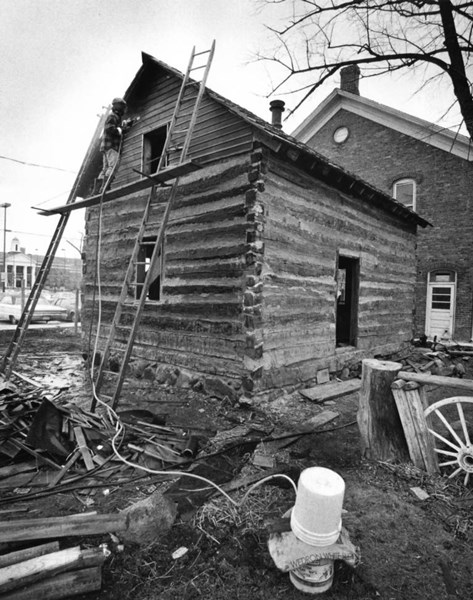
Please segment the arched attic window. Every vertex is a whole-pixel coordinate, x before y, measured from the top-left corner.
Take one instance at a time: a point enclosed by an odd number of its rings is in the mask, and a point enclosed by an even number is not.
[[[393,197],[400,202],[409,208],[415,211],[416,209],[416,183],[414,179],[410,178],[405,178],[397,180],[393,184]]]

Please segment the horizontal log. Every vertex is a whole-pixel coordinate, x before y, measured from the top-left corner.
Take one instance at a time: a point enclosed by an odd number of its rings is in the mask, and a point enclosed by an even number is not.
[[[466,379],[462,379],[440,376],[423,374],[419,373],[400,371],[398,374],[398,378],[408,381],[414,381],[426,385],[431,385],[447,387],[470,391],[473,393],[473,380]]]
[[[78,515],[71,515],[58,517],[12,520],[0,523],[0,541],[7,542],[75,536],[90,535],[122,531],[127,529],[127,516],[119,514],[103,514],[86,516]]]

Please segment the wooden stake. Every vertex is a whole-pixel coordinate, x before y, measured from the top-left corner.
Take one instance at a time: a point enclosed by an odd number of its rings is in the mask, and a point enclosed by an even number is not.
[[[408,450],[402,426],[390,386],[403,366],[399,363],[366,358],[362,363],[362,381],[358,414],[357,416],[362,442],[362,455],[366,458],[385,461],[390,460],[408,460]]]

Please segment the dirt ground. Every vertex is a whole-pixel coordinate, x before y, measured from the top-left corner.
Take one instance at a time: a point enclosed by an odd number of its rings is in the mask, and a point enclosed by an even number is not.
[[[346,482],[343,523],[352,540],[361,550],[361,563],[355,570],[336,561],[334,584],[322,597],[340,600],[422,600],[459,598],[465,600],[473,597],[473,547],[472,484],[465,488],[459,481],[429,476],[408,464],[395,465],[361,460],[359,435],[356,423],[357,393],[323,405],[316,405],[295,393],[257,407],[243,408],[188,390],[175,391],[149,383],[138,395],[147,407],[156,406],[173,424],[198,423],[211,434],[246,426],[275,433],[297,429],[310,418],[324,410],[336,411],[340,415],[324,427],[326,431],[304,436],[277,454],[278,468],[296,478],[302,469],[311,466],[324,466],[338,472]],[[309,596],[295,589],[287,576],[275,567],[267,548],[268,522],[283,515],[294,503],[294,490],[283,481],[276,480],[256,489],[241,507],[236,508],[217,494],[191,515],[180,516],[167,534],[147,545],[128,545],[120,552],[116,540],[107,535],[81,541],[86,545],[107,542],[113,553],[104,565],[104,583],[101,592],[81,596],[82,600],[188,600],[201,598],[206,600],[301,599]],[[80,357],[80,339],[70,330],[32,332],[15,370],[31,377],[31,367],[45,370],[45,385],[61,379],[68,395],[80,402],[87,402],[89,397],[84,366]],[[20,498],[2,506],[26,507],[26,516],[69,514],[88,511],[111,512],[147,496],[161,484],[151,476],[131,479],[127,485],[113,486],[106,496],[101,489],[95,494],[93,507],[87,506],[81,493],[51,495],[41,500],[28,501]],[[250,475],[266,469],[252,465],[253,451],[249,450],[228,463],[234,477]],[[422,501],[410,490],[419,486],[430,495]],[[129,387],[124,390],[130,406],[137,395]],[[172,554],[181,547],[188,549],[181,558],[173,559]],[[242,500],[244,489],[231,494],[235,500]],[[444,396],[457,394],[442,390]],[[438,390],[431,398],[438,399]]]

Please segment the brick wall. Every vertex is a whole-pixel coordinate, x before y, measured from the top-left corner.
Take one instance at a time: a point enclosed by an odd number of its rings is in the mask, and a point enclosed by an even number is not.
[[[373,122],[365,118],[344,110],[339,112],[310,140],[309,145],[335,162],[385,191],[391,192],[393,181],[407,177],[415,179],[417,186],[416,212],[435,226],[419,230],[417,250],[418,254],[415,323],[415,331],[418,336],[423,333],[425,326],[427,279],[429,271],[439,268],[450,268],[457,272],[457,295],[454,338],[460,340],[470,340],[472,331],[473,281],[473,164],[452,154]],[[348,138],[343,144],[336,144],[333,140],[333,132],[340,126],[348,126],[350,133]]]

